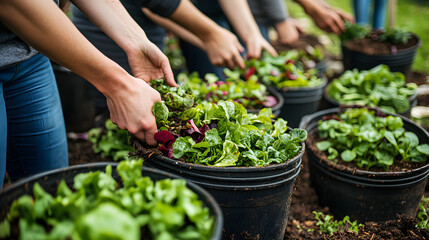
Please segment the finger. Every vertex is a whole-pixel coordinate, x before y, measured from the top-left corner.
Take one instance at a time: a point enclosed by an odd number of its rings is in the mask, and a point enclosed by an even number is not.
[[[335,18],[335,22],[339,30],[339,33],[337,34],[341,34],[345,29],[345,27],[344,23],[340,17],[339,16]]]
[[[276,50],[267,42],[265,42],[264,47],[265,50],[269,52],[272,56],[277,56],[278,54]]]
[[[258,57],[256,53],[257,51],[257,49],[255,47],[251,46],[247,46],[247,53],[246,58],[249,59],[256,58]]]
[[[236,53],[233,57],[234,61],[239,68],[244,69],[245,67],[244,59],[243,59],[239,53]]]
[[[141,141],[143,142],[147,141],[145,139],[145,133],[142,129],[142,131],[140,131],[135,134],[132,134]]]
[[[154,136],[157,131],[156,125],[155,121],[152,122],[154,123],[151,128],[147,129],[144,133],[144,137],[147,144],[153,146],[157,144],[157,142],[154,137]],[[155,120],[154,118],[153,120]]]
[[[162,70],[164,74],[166,81],[170,86],[175,87],[177,86],[177,84],[174,79],[174,75],[172,71],[171,67],[168,60],[167,61],[163,61],[161,65]]]
[[[240,53],[246,50],[245,49],[242,45],[241,45],[239,41],[237,39],[236,43],[236,47],[237,45],[238,50]]]

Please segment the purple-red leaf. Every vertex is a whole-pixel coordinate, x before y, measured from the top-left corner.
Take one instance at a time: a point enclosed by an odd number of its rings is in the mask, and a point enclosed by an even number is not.
[[[168,130],[164,130],[159,132],[158,132],[154,134],[155,140],[156,140],[161,143],[165,145],[168,141],[171,141],[176,139],[171,132],[167,131]]]
[[[275,97],[271,96],[267,96],[265,101],[261,104],[265,107],[270,108],[276,105],[277,103],[277,99]]]

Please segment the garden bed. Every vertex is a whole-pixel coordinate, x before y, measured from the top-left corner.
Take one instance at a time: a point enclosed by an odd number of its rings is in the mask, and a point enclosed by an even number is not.
[[[370,240],[383,239],[429,239],[429,230],[425,230],[414,228],[417,223],[417,218],[410,218],[402,217],[397,220],[387,222],[382,224],[369,222],[364,223],[357,235],[352,232],[338,232],[333,235],[319,233],[316,226],[317,221],[314,217],[312,211],[321,212],[325,214],[331,214],[328,208],[319,205],[317,196],[315,190],[310,185],[310,176],[308,166],[308,162],[306,154],[304,154],[303,161],[303,167],[302,172],[299,176],[293,194],[290,210],[285,239],[366,239]],[[110,160],[93,153],[90,141],[74,140],[69,140],[69,152],[70,164],[81,163],[86,160],[94,162]],[[429,191],[425,191],[425,196],[429,196]]]

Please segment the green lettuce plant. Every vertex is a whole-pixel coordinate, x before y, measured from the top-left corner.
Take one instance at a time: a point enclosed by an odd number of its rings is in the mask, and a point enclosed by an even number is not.
[[[390,115],[386,115],[366,108],[349,108],[343,113],[334,116],[330,116],[318,122],[318,134],[322,141],[319,141],[316,146],[321,151],[327,152],[328,159],[336,162],[340,159],[345,162],[354,162],[360,168],[369,169],[373,167],[381,167],[387,170],[393,165],[394,161],[408,161],[418,163],[425,163],[429,156],[429,144],[420,144],[417,135],[411,131],[407,131],[403,126],[404,124],[401,118]]]
[[[139,161],[123,161],[119,163],[117,170],[121,178],[121,185],[112,176],[112,167],[108,165],[105,172],[98,171],[79,174],[74,177],[73,189],[69,188],[63,179],[60,183],[55,196],[48,194],[37,182],[34,186],[33,196],[25,195],[13,202],[7,217],[0,225],[0,238],[8,237],[17,238],[11,235],[11,227],[19,228],[19,240],[65,239],[78,240],[84,239],[101,240],[109,239],[124,240],[157,239],[161,240],[176,239],[191,240],[210,239],[214,223],[214,218],[210,216],[209,211],[198,198],[198,195],[186,187],[186,181],[179,179],[166,179],[154,182],[148,177],[142,177],[142,160]]]
[[[389,67],[385,65],[380,65],[367,71],[349,70],[333,81],[327,88],[327,92],[329,96],[340,104],[349,105],[360,105],[372,107],[378,107],[386,111],[393,113],[405,113],[410,107],[409,98],[416,94],[417,85],[413,83],[406,83],[404,75],[399,72],[390,72]]]

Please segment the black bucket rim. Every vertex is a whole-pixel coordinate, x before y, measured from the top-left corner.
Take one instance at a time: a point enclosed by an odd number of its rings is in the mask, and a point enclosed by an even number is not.
[[[339,181],[347,183],[352,185],[356,187],[366,187],[387,189],[388,188],[406,188],[413,185],[425,180],[429,175],[429,168],[425,171],[414,176],[409,177],[401,178],[399,176],[395,179],[375,179],[367,177],[356,176],[333,168],[333,167],[327,165],[322,162],[315,159],[309,159],[309,163],[313,165],[313,167],[317,168],[317,171],[322,171],[326,175]]]
[[[158,164],[158,162],[162,162],[163,160],[160,155],[154,156],[154,159],[146,162],[151,162],[145,166],[151,167],[153,166],[159,168],[160,166],[169,170],[175,170],[180,173],[187,177],[199,177],[203,179],[224,182],[234,182],[239,183],[243,182],[266,181],[277,178],[288,176],[295,173],[297,167],[301,165],[302,161],[302,158],[300,158],[296,165],[290,168],[285,169],[285,171],[275,175],[271,175],[259,177],[229,177],[209,175],[204,175],[201,173],[196,173],[192,171],[188,171],[184,172],[180,170],[183,168],[178,167],[167,162],[166,164]]]
[[[346,167],[345,169],[340,169],[337,167],[341,164],[336,164],[325,159],[320,160],[325,165],[331,167],[336,170],[342,172],[347,173],[353,176],[366,176],[370,178],[383,178],[394,177],[403,178],[407,176],[407,175],[411,175],[417,172],[421,172],[429,170],[429,161],[426,165],[410,170],[398,172],[378,172],[366,170],[355,169],[350,167]],[[313,114],[307,115],[303,117],[299,127],[306,130],[309,134],[314,131],[315,126],[309,125],[310,121],[319,117],[339,112],[340,108],[331,108],[325,110],[319,111]],[[427,142],[429,142],[429,133],[420,126],[413,122],[407,118],[397,114],[388,114],[393,116],[400,117],[404,122],[404,126],[407,124],[411,125],[416,128],[423,133],[424,138],[428,139]]]
[[[281,88],[275,87],[276,90],[281,93],[294,92],[306,92],[315,91],[323,88],[327,85],[328,81],[328,80],[325,74],[318,78],[320,78],[324,81],[320,84],[316,86],[310,87],[287,87]]]
[[[381,57],[394,56],[406,53],[415,51],[423,45],[421,38],[416,34],[412,32],[408,32],[411,33],[412,37],[414,37],[417,39],[417,43],[414,45],[408,48],[397,50],[397,53],[395,54],[372,54],[372,55],[361,52],[360,51],[352,50],[346,47],[346,46],[343,42],[341,45],[342,49],[345,49],[350,52],[355,53],[361,54],[366,56],[377,57]]]
[[[162,170],[141,166],[142,171],[146,171],[155,174],[161,175],[162,177],[174,179],[180,179],[185,180],[187,185],[191,190],[199,195],[203,196],[198,199],[203,202],[212,212],[212,216],[215,218],[214,223],[213,231],[212,235],[210,239],[215,240],[221,239],[223,226],[223,214],[221,209],[219,205],[212,195],[206,190],[195,183],[181,177],[175,174],[170,173]],[[37,174],[21,179],[7,187],[0,190],[0,196],[5,195],[16,190],[17,189],[24,188],[27,183],[33,182],[35,183],[50,175],[54,175],[84,168],[96,168],[105,169],[107,165],[111,165],[113,169],[116,169],[118,163],[110,162],[98,162],[96,163],[91,163],[81,164],[63,168],[60,168],[52,170]]]
[[[265,189],[272,189],[276,187],[280,186],[296,179],[300,173],[301,171],[301,165],[300,165],[296,168],[296,172],[284,179],[280,180],[276,182],[257,185],[222,185],[214,184],[203,182],[199,182],[191,180],[188,181],[192,181],[205,188],[210,188],[212,189],[236,191],[238,190],[253,191]]]
[[[271,107],[273,113],[277,111],[280,111],[283,106],[284,102],[284,100],[280,93],[274,88],[272,87],[267,87],[267,91],[269,92],[270,96],[272,96],[276,98],[278,102],[277,103],[275,106]],[[247,112],[250,113],[260,113],[258,112],[262,109],[247,109],[246,107]]]
[[[328,90],[334,80],[327,84],[326,88],[324,88],[323,93],[323,97],[331,104],[335,106],[350,106],[352,105],[341,104],[330,96],[328,93]],[[410,104],[410,108],[406,111],[402,113],[396,113],[399,114],[403,114],[409,112],[412,107],[416,106],[417,102],[417,90],[413,95],[408,98]]]
[[[219,172],[233,172],[237,173],[244,172],[252,172],[269,171],[273,171],[284,168],[284,167],[288,167],[298,161],[303,155],[306,149],[305,142],[301,142],[301,149],[299,153],[293,158],[283,163],[277,164],[272,164],[264,166],[254,166],[250,167],[242,166],[226,167],[212,166],[190,163],[178,160],[172,159],[162,155],[153,154],[150,158],[157,158],[161,160],[165,161],[171,165],[173,165],[190,169],[194,169],[202,171]]]

